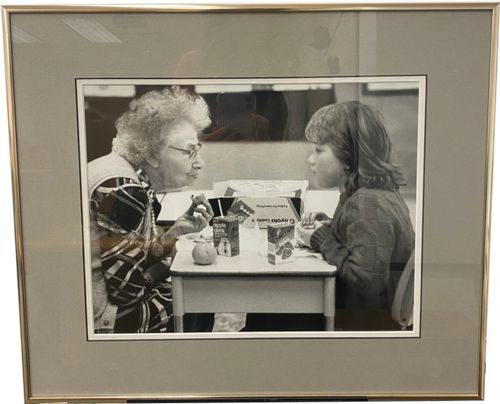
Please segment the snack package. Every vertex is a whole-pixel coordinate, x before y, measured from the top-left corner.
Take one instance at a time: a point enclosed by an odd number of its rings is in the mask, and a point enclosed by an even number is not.
[[[192,195],[191,198],[191,200],[194,206],[198,206],[200,204],[204,201],[207,200],[205,195],[202,193],[196,196]]]
[[[267,226],[268,244],[268,262],[272,264],[278,264],[290,262],[294,261],[294,244],[293,244],[295,232],[294,225],[286,224],[271,224]]]
[[[216,217],[213,219],[214,245],[217,250],[218,255],[230,257],[236,256],[240,254],[239,241],[239,223],[238,218],[226,216],[227,217]]]
[[[228,217],[234,217],[238,218],[240,224],[244,224],[248,220],[252,219],[248,219],[255,214],[255,210],[253,209],[246,203],[242,200],[237,198],[234,201],[232,205],[227,212]],[[251,222],[255,224],[255,221]]]
[[[191,204],[188,210],[188,214],[200,214],[196,212],[195,213],[195,208],[202,204],[203,201],[207,200],[204,194],[202,193],[196,196],[192,195],[191,196]]]

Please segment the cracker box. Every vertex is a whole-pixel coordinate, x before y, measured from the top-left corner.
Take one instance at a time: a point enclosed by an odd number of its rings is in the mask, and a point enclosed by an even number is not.
[[[214,245],[217,251],[218,255],[230,257],[236,256],[240,254],[239,241],[239,222],[237,217],[229,217],[215,217],[213,220],[213,225]]]
[[[288,224],[271,224],[267,226],[268,242],[268,262],[272,264],[278,264],[292,262],[294,258],[294,238],[295,232],[294,225]]]

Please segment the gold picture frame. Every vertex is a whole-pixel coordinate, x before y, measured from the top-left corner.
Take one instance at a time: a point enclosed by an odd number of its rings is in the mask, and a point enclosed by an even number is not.
[[[20,300],[24,377],[25,398],[27,403],[63,401],[70,402],[90,402],[94,401],[109,402],[127,402],[127,400],[204,400],[227,399],[233,400],[244,399],[290,399],[294,398],[307,399],[360,398],[377,399],[414,399],[418,400],[437,399],[483,399],[484,389],[485,344],[489,259],[489,252],[491,208],[493,157],[493,138],[495,118],[495,101],[498,29],[498,3],[458,3],[454,4],[435,4],[413,5],[409,4],[361,5],[254,5],[240,6],[218,5],[189,5],[157,7],[125,7],[103,6],[9,6],[3,7],[4,41],[7,81],[9,126],[10,130],[12,175],[14,192],[13,192],[15,212],[16,243]],[[29,108],[23,110],[21,98],[25,96],[33,96],[33,93],[19,93],[24,89],[22,80],[26,78],[28,73],[24,69],[28,67],[29,53],[29,46],[24,45],[22,40],[13,41],[13,29],[16,18],[32,18],[35,23],[39,19],[42,34],[44,29],[51,30],[46,26],[51,20],[47,17],[59,18],[63,15],[96,15],[108,17],[131,15],[151,15],[157,18],[179,15],[185,15],[190,18],[203,20],[207,16],[214,16],[215,20],[231,16],[259,18],[264,15],[279,16],[282,20],[292,15],[306,15],[310,13],[317,13],[325,18],[340,12],[350,13],[350,15],[358,16],[362,13],[370,13],[380,18],[397,20],[397,15],[416,13],[420,16],[426,13],[437,21],[453,22],[458,14],[478,16],[478,21],[489,20],[489,33],[487,37],[481,32],[475,40],[484,46],[483,53],[489,55],[487,60],[481,60],[482,64],[478,71],[484,72],[487,67],[488,77],[482,77],[481,85],[487,82],[487,88],[482,85],[482,103],[480,108],[487,123],[484,128],[479,128],[479,133],[483,129],[480,150],[476,155],[483,155],[485,166],[478,168],[480,164],[476,161],[468,164],[475,164],[472,179],[483,181],[484,192],[479,201],[469,201],[477,208],[476,212],[482,212],[481,220],[477,219],[473,223],[481,229],[481,252],[480,263],[478,259],[478,249],[474,249],[472,262],[463,263],[451,262],[446,264],[453,265],[470,265],[471,270],[475,275],[474,281],[479,289],[476,293],[474,302],[478,304],[475,316],[472,320],[477,336],[469,341],[463,341],[458,337],[459,342],[463,342],[470,350],[469,354],[464,362],[472,367],[476,366],[475,371],[468,372],[478,375],[474,382],[469,379],[469,385],[475,387],[464,391],[458,387],[457,381],[471,375],[466,372],[455,377],[450,376],[450,388],[442,391],[422,388],[417,382],[412,388],[386,390],[387,384],[381,383],[381,390],[372,387],[376,385],[368,382],[366,386],[354,389],[348,383],[344,387],[336,385],[333,387],[325,384],[325,379],[320,378],[318,382],[308,389],[298,390],[294,388],[287,390],[282,387],[297,380],[297,374],[290,373],[290,381],[283,382],[275,391],[261,378],[251,381],[243,381],[240,374],[236,371],[235,379],[215,387],[209,387],[213,380],[209,377],[205,378],[198,372],[194,371],[193,380],[199,382],[201,387],[194,389],[187,388],[184,384],[170,385],[162,388],[160,383],[149,385],[149,382],[144,382],[144,391],[135,387],[123,386],[122,392],[118,393],[103,392],[99,387],[87,386],[88,390],[85,394],[81,392],[82,386],[76,382],[73,393],[70,386],[51,394],[46,391],[53,389],[55,381],[40,375],[46,358],[41,353],[43,338],[33,337],[41,331],[34,328],[29,332],[30,327],[41,326],[33,317],[38,313],[34,307],[34,301],[40,300],[42,307],[45,296],[36,294],[36,282],[41,282],[32,275],[37,266],[33,261],[33,253],[42,247],[34,245],[33,241],[41,241],[32,235],[27,237],[23,233],[32,233],[36,222],[31,206],[27,201],[27,191],[33,185],[26,185],[31,179],[29,172],[32,167],[26,165],[26,159],[31,156],[36,156],[36,151],[30,148],[30,143],[33,139],[33,128],[29,126],[40,117],[32,117],[28,114]],[[240,341],[232,342],[226,341],[226,344],[239,344],[248,351],[244,352],[238,351],[241,360],[248,360],[249,356],[263,350],[273,355],[279,349],[275,342],[264,339],[257,339],[250,344]],[[74,338],[79,341],[75,346],[80,346],[82,337],[86,340],[82,342],[90,350],[103,350],[97,341],[90,341],[82,334],[78,336],[81,330],[66,332],[59,330],[59,338],[70,340]],[[400,75],[419,73],[428,77],[427,89],[437,88],[443,84],[438,81],[443,80],[442,75],[426,70],[424,62],[417,72],[399,71]],[[56,162],[54,167],[44,166],[45,162],[42,158],[35,170],[55,170],[60,162],[59,169],[68,170],[65,174],[72,178],[79,173],[63,157],[62,161]],[[429,130],[429,126],[439,126],[446,119],[433,116],[429,116],[426,126],[428,141],[437,135]],[[440,265],[430,264],[430,260],[422,259],[424,275],[426,265],[433,268],[428,282],[440,282],[439,274],[432,271],[438,271]],[[201,342],[197,340],[189,342],[200,346],[191,348],[194,356],[199,355],[203,356],[203,346],[207,349],[211,342],[206,340]],[[429,338],[436,338],[437,344],[448,341],[459,343],[449,335],[441,335],[438,329],[432,329],[438,334]],[[358,76],[369,76],[370,64],[360,62],[358,54]],[[55,148],[51,151],[54,155],[61,152],[69,154],[68,161],[72,157],[78,159],[78,151],[73,148],[59,150]],[[65,67],[75,79],[85,77],[86,71],[79,72],[70,70],[76,68],[70,64]],[[332,349],[325,345],[335,343],[335,339],[329,340],[314,343],[317,350],[324,349]],[[147,350],[151,349],[152,344],[168,343],[170,341],[135,341],[141,344],[141,348],[148,344]],[[78,256],[80,246],[70,246],[69,261]],[[433,105],[438,111],[439,105],[434,105],[437,99],[434,94],[429,96],[427,107],[428,111]],[[432,167],[432,163],[438,164],[438,157],[432,155],[426,156],[426,165]],[[431,370],[438,378],[442,363],[432,363]],[[229,376],[233,369],[229,365],[226,369],[218,367],[220,375]],[[217,340],[212,343],[220,352],[224,352],[223,340]],[[275,377],[278,367],[266,370],[269,378]],[[426,209],[423,220],[425,224],[425,213],[430,214],[428,206],[435,206],[432,202],[424,203]],[[432,181],[432,175],[437,178],[432,168],[424,174]],[[283,353],[290,353],[294,349],[291,344],[287,343]],[[405,53],[400,49],[394,52],[393,57],[398,58]],[[429,307],[422,306],[422,317],[429,314]],[[237,65],[228,73],[226,77],[232,77],[238,69]],[[383,57],[387,56],[383,51],[375,51],[375,60],[380,57],[378,53]],[[129,341],[122,343],[129,349],[133,348],[134,341]],[[110,357],[117,357],[122,347],[118,346]],[[427,182],[423,189],[427,196],[436,191],[426,190],[429,186]],[[304,354],[305,346],[298,344],[299,356]],[[323,364],[323,372],[336,366],[331,364]],[[120,341],[101,341],[100,344],[120,344]],[[35,44],[43,44],[44,39],[35,36]],[[126,77],[123,68],[115,77]],[[457,285],[458,291],[467,286],[465,282]],[[467,224],[458,224],[458,230],[466,228]],[[240,76],[248,77],[251,67]],[[113,66],[109,66],[105,73],[107,78]],[[450,218],[454,215],[458,218],[459,208],[456,212],[450,213]],[[299,74],[299,76],[317,77],[313,74]],[[72,223],[71,228],[81,226],[81,223]],[[68,38],[60,39],[62,43],[72,41]],[[48,100],[54,100],[53,95],[47,93]],[[463,140],[464,144],[473,145],[472,141]],[[199,365],[198,361],[192,360],[191,366]],[[476,20],[471,19],[471,27],[477,24]],[[381,38],[387,38],[382,30],[380,27]],[[456,43],[450,40],[449,45],[459,47]],[[438,14],[445,15],[446,19],[440,20]],[[176,341],[175,345],[180,347],[183,341]],[[109,359],[105,351],[101,353],[105,359]],[[74,285],[73,288],[84,288],[84,285]],[[422,369],[426,369],[425,361],[421,362]],[[60,315],[62,319],[69,314],[65,312]],[[92,365],[87,363],[87,371],[91,370]],[[305,368],[310,372],[314,367],[309,363],[310,368]],[[473,46],[461,42],[462,47]],[[391,346],[383,347],[391,353]],[[101,370],[109,372],[109,365]],[[71,118],[72,123],[76,118],[76,112]],[[458,314],[452,314],[458,319],[463,318]],[[425,232],[422,236],[424,245],[426,238]],[[184,375],[189,374],[188,370],[183,368]],[[185,347],[180,350],[186,352],[191,352]],[[156,364],[157,369],[163,369],[162,365]],[[75,102],[73,98],[62,102]],[[38,45],[43,50],[48,53],[48,49]],[[137,77],[143,77],[141,72],[137,72]],[[453,93],[457,88],[451,88],[449,92]],[[431,299],[436,296],[432,294],[426,299]],[[390,345],[391,340],[387,340],[384,344]],[[469,79],[478,81],[478,76]],[[74,91],[74,83],[71,83],[71,90]],[[167,66],[165,70],[170,71],[171,66]],[[207,26],[211,21],[203,21]],[[464,64],[468,63],[475,64],[470,61],[464,61]],[[430,234],[430,239],[438,236]],[[28,281],[35,286],[27,286]],[[117,362],[115,366],[125,366]],[[55,57],[62,57],[62,54],[56,54]],[[450,355],[451,361],[457,359]],[[305,30],[306,23],[300,28]],[[179,72],[179,78],[185,78]],[[355,373],[356,369],[351,369],[351,373]],[[29,272],[30,281],[26,280]],[[472,366],[473,358],[477,359]],[[58,136],[62,136],[61,132],[57,132]],[[418,338],[426,338],[424,334]],[[426,385],[427,381],[423,381],[422,385]],[[445,363],[447,358],[441,358]],[[139,37],[135,34],[135,41]],[[458,136],[462,139],[466,135]],[[398,349],[405,351],[404,347]],[[63,44],[60,49],[65,49]],[[474,341],[478,343],[474,347]],[[85,355],[84,351],[79,355]],[[129,73],[134,69],[130,68]],[[446,175],[451,176],[451,172]]]

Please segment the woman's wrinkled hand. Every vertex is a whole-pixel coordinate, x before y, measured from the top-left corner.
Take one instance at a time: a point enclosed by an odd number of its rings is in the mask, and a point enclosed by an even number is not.
[[[192,205],[186,212],[177,219],[172,229],[177,237],[181,235],[200,232],[202,230],[208,225],[210,220],[213,218],[214,214],[213,210],[208,200],[204,199],[194,206]]]

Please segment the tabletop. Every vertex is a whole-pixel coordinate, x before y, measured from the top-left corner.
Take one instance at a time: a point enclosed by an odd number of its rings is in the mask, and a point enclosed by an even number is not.
[[[292,262],[275,265],[268,263],[267,256],[256,251],[241,251],[240,254],[234,257],[218,256],[215,263],[210,265],[199,265],[194,263],[190,250],[182,250],[178,251],[172,264],[171,269],[172,276],[180,275],[185,276],[298,276],[321,277],[334,276],[336,272],[336,267],[329,264],[321,258],[316,255],[310,255],[306,249],[297,248],[296,251],[297,256]]]

